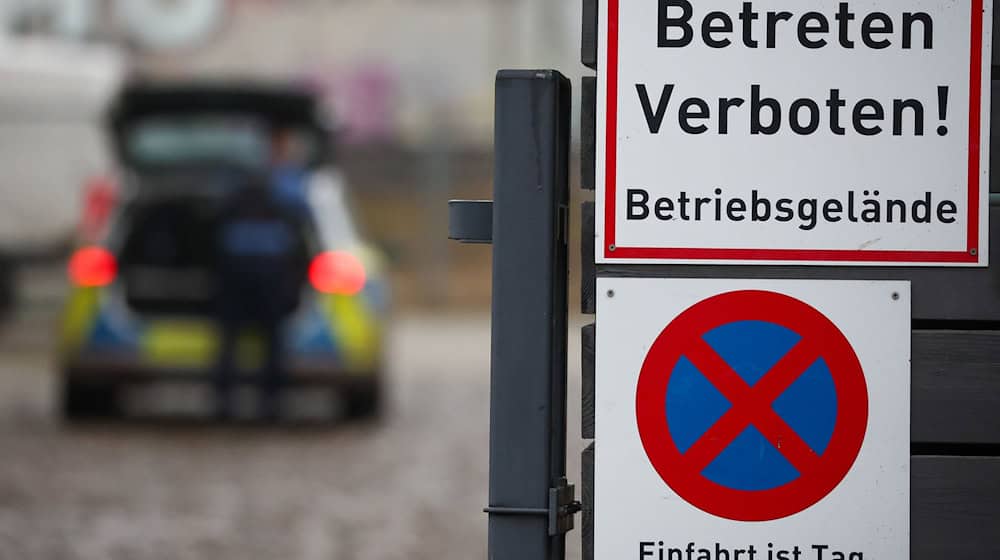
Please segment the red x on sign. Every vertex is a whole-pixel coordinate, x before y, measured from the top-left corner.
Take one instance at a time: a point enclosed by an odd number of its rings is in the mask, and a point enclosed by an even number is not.
[[[771,407],[772,402],[819,358],[819,354],[809,341],[802,340],[788,353],[751,388],[703,339],[697,338],[684,353],[733,406],[715,425],[684,454],[693,468],[700,466],[704,468],[713,459],[747,427],[752,424],[772,441],[782,442],[779,450],[790,462],[801,470],[811,470],[817,458],[816,454],[802,439]]]
[[[867,426],[868,408],[867,388],[860,362],[846,338],[828,318],[800,300],[773,292],[749,290],[721,294],[702,301],[684,311],[661,332],[647,354],[639,376],[636,398],[636,417],[641,440],[652,465],[665,483],[687,502],[715,516],[744,521],[761,521],[787,517],[812,506],[836,487],[851,468],[861,448]],[[759,378],[749,383],[704,339],[706,334],[723,325],[746,321],[768,322],[798,334],[798,342]],[[835,395],[824,395],[835,403],[835,421],[827,446],[818,454],[774,408],[774,402],[811,367],[819,361],[828,369]],[[794,468],[793,478],[765,489],[747,489],[706,475],[706,468],[752,425]],[[666,395],[681,358],[685,358],[728,402],[728,409],[689,445],[678,445],[670,421],[685,422],[685,416],[670,415],[671,400]],[[745,468],[753,468],[749,458]],[[797,403],[808,408],[812,403]]]

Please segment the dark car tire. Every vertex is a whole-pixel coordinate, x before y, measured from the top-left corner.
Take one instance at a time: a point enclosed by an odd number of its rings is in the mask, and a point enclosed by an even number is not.
[[[353,389],[348,396],[347,407],[347,414],[349,418],[356,419],[375,419],[379,417],[382,411],[383,405],[383,395],[381,379],[381,375],[374,375],[371,380]]]
[[[86,382],[67,377],[63,377],[61,392],[61,410],[63,418],[69,420],[86,420],[109,419],[119,416],[121,411],[118,396],[118,387],[111,383]]]

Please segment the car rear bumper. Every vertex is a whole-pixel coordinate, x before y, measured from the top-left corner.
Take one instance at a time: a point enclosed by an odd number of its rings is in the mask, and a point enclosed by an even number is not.
[[[173,368],[156,366],[140,363],[133,359],[101,356],[96,358],[77,359],[62,366],[63,376],[76,380],[97,383],[130,384],[176,382],[180,383],[211,382],[216,374],[215,368]],[[281,372],[283,383],[291,385],[327,386],[346,389],[363,388],[376,381],[379,374],[378,370],[347,371],[326,360],[292,359]],[[232,382],[236,384],[260,382],[259,371],[238,370]]]

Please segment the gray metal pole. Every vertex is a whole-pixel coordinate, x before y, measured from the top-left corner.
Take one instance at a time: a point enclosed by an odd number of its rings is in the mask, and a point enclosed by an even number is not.
[[[566,398],[568,162],[571,104],[569,81],[555,70],[523,71],[502,70],[497,74],[495,120],[495,172],[493,214],[493,273],[489,508],[489,558],[493,560],[554,560],[565,558],[564,532],[572,526],[572,488],[565,483],[566,428]]]

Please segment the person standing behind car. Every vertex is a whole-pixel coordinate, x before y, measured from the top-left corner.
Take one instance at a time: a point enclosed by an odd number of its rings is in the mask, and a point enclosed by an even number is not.
[[[293,212],[303,215],[308,212],[306,191],[308,182],[306,161],[309,157],[304,153],[304,148],[301,144],[302,140],[295,133],[294,129],[280,127],[273,130],[270,137],[270,172],[273,191],[277,200],[288,209]]]
[[[234,192],[231,201],[223,210],[217,237],[218,249],[218,314],[221,330],[221,341],[215,377],[216,407],[217,416],[222,419],[229,418],[233,411],[233,387],[236,374],[236,351],[238,338],[243,329],[249,328],[259,330],[264,346],[262,366],[257,374],[259,385],[259,414],[266,419],[274,419],[280,416],[280,393],[285,382],[283,369],[284,345],[282,326],[283,321],[298,305],[299,292],[306,273],[306,263],[303,244],[292,212],[274,196],[268,181],[254,181]]]

